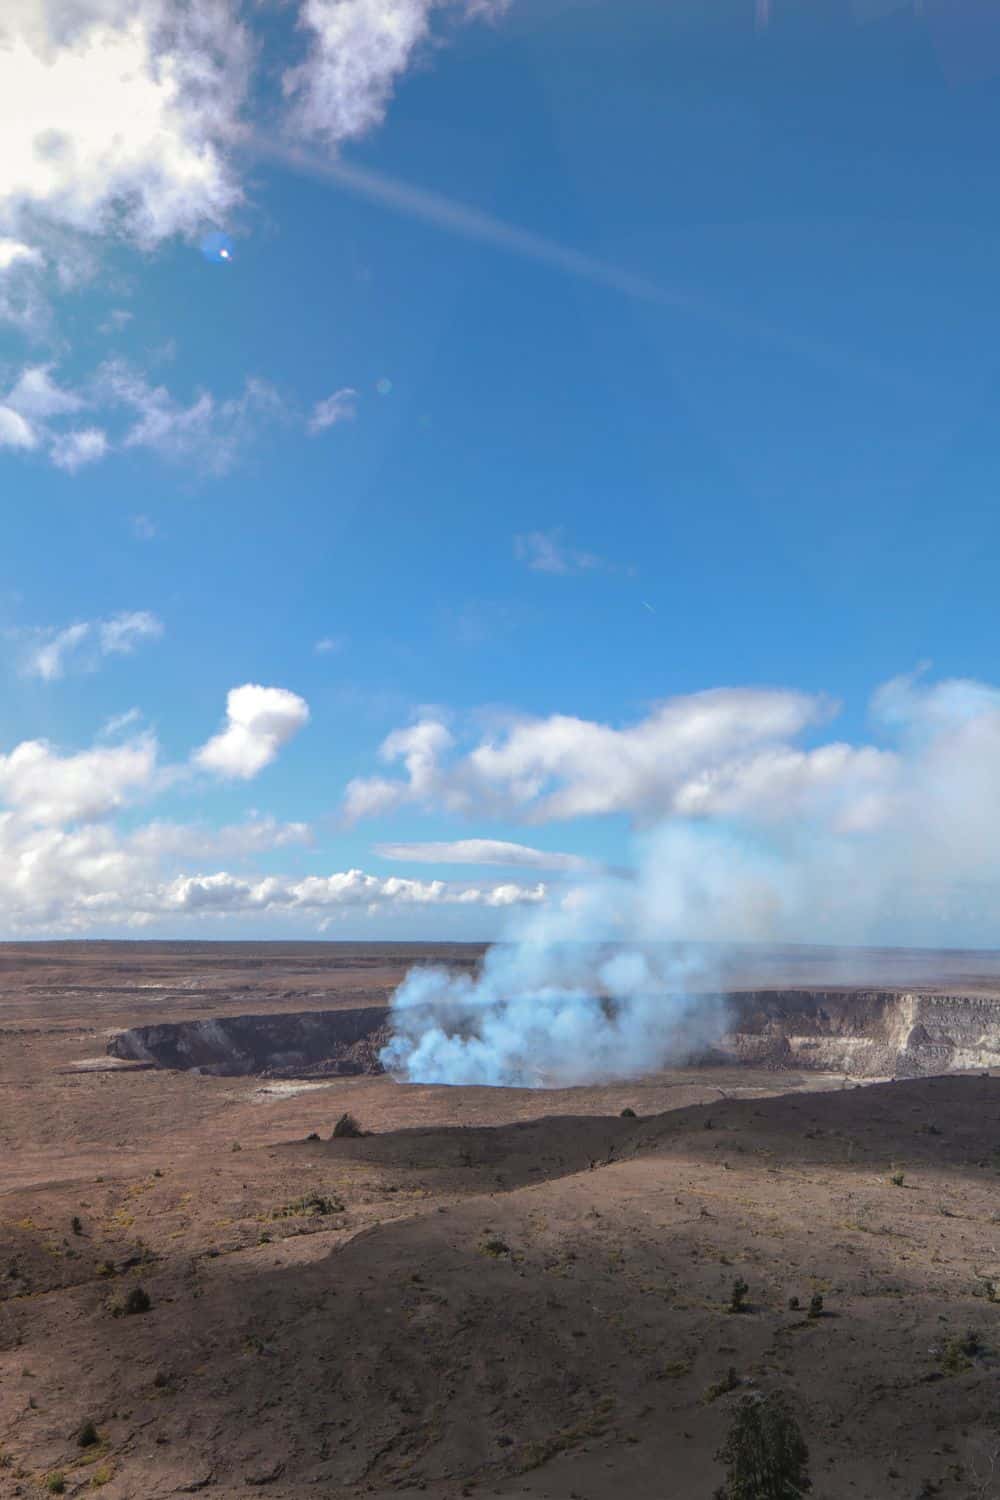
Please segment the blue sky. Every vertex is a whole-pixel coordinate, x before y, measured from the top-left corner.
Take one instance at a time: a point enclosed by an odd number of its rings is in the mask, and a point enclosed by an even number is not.
[[[995,161],[1000,43],[979,5],[790,0],[654,4],[647,0],[524,0],[480,5],[419,0],[308,0],[300,6],[181,5],[28,0],[0,28],[0,124],[16,142],[0,178],[0,471],[6,526],[0,566],[3,696],[0,720],[0,935],[495,936],[518,910],[557,906],[600,865],[631,866],[637,831],[695,816],[787,841],[789,826],[894,842],[916,796],[936,829],[950,804],[926,757],[992,793],[996,672]],[[934,939],[984,940],[993,917],[946,922]],[[226,261],[199,248],[213,229],[230,237]],[[861,936],[896,935],[873,915]]]

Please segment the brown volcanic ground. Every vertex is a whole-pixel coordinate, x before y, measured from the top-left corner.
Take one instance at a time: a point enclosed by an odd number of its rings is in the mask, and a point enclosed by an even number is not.
[[[665,1071],[631,1084],[548,1092],[396,1086],[389,1078],[339,1079],[317,1087],[126,1068],[107,1071],[108,1031],[164,1020],[383,1004],[411,961],[476,961],[480,949],[329,945],[89,944],[0,947],[0,1497],[40,1495],[54,1470],[65,1474],[66,1492],[138,1500],[183,1493],[274,1497],[468,1493],[578,1500],[710,1497],[722,1474],[713,1457],[743,1390],[790,1391],[811,1447],[818,1499],[1000,1496],[1000,1407],[996,1399],[1000,1352],[1000,1248],[1000,1079],[966,1076],[842,1088],[840,1078],[734,1069]],[[741,958],[732,986],[861,984],[999,994],[1000,966],[992,955],[831,955],[801,951]],[[373,1136],[330,1142],[332,1121],[350,1108]],[[116,1317],[113,1309],[139,1283],[153,1299],[148,1313]],[[750,1283],[749,1312],[725,1311],[734,1277]],[[787,1305],[822,1291],[826,1315],[812,1321]],[[973,1326],[981,1347],[968,1358],[948,1346]],[[710,1388],[733,1367],[742,1388],[711,1398]],[[75,1436],[85,1419],[97,1424],[99,1444],[80,1449]]]

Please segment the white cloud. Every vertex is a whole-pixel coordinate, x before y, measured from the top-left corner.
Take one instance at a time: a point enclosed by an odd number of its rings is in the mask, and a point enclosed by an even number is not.
[[[201,391],[188,406],[178,401],[164,386],[151,386],[143,375],[121,361],[110,361],[99,370],[95,390],[108,405],[128,408],[134,416],[121,441],[124,448],[147,448],[168,461],[195,465],[207,472],[218,475],[230,470],[257,436],[264,421],[281,415],[284,408],[279,394],[265,382],[249,378],[240,396],[221,400],[208,391]]]
[[[326,876],[311,876],[295,882],[276,876],[251,881],[222,872],[204,876],[180,876],[162,895],[164,909],[191,912],[234,913],[252,911],[262,912],[335,914],[344,909],[359,909],[372,913],[386,907],[457,905],[495,907],[542,903],[546,896],[545,886],[523,887],[511,884],[493,887],[462,887],[439,881],[422,882],[394,876],[381,878],[353,869]]]
[[[16,264],[29,264],[40,265],[44,261],[40,251],[35,248],[11,238],[0,236],[0,275]]]
[[[199,766],[224,778],[250,779],[275,759],[280,748],[304,727],[309,718],[309,708],[304,699],[286,689],[247,684],[230,690],[227,698],[227,726],[197,751],[192,759]]]
[[[538,531],[517,535],[514,540],[514,556],[531,570],[560,575],[567,575],[605,568],[609,565],[597,555],[577,550],[567,544],[560,528],[546,532]]]
[[[292,102],[291,125],[298,132],[335,143],[360,137],[382,122],[396,82],[409,66],[416,50],[431,38],[431,13],[435,8],[468,18],[494,16],[507,7],[499,0],[393,0],[304,0],[300,10],[300,24],[311,36],[307,60],[285,73],[284,88]]]
[[[44,421],[53,417],[76,413],[86,404],[80,396],[59,386],[51,377],[52,365],[44,366],[29,366],[24,368],[6,398],[6,404],[26,418],[36,421]]]
[[[202,0],[194,7],[167,0],[74,0],[19,0],[0,17],[0,132],[5,146],[0,162],[0,218],[13,228],[31,212],[86,232],[126,233],[148,246],[176,233],[189,233],[229,212],[241,196],[226,161],[226,150],[240,138],[239,114],[244,101],[252,56],[250,38],[227,0]]]
[[[678,813],[700,793],[709,804],[713,795],[705,778],[719,777],[729,799],[737,797],[737,786],[747,787],[786,742],[830,715],[826,700],[788,691],[759,689],[718,689],[665,701],[636,725],[621,728],[564,715],[516,721],[461,756],[452,756],[456,739],[447,727],[432,719],[390,735],[379,750],[382,760],[404,764],[404,778],[364,777],[348,784],[344,814],[353,820],[409,803],[467,813],[506,814],[534,821],[623,812],[642,820]],[[822,781],[822,761],[803,751],[807,765],[799,774],[804,786]]]
[[[344,387],[316,404],[308,424],[309,433],[316,434],[338,423],[355,420],[357,409],[357,392],[349,387]]]
[[[182,767],[161,766],[153,734],[135,733],[122,743],[100,743],[85,751],[64,751],[41,739],[22,742],[0,757],[0,927],[7,934],[87,932],[162,924],[263,918],[320,927],[343,916],[439,907],[501,909],[520,905],[537,906],[547,898],[544,885],[468,884],[369,875],[359,868],[301,876],[238,873],[239,868],[205,868],[205,859],[245,862],[259,855],[314,843],[313,829],[305,822],[286,822],[252,811],[243,821],[220,827],[158,819],[125,829],[115,822],[120,813],[163,792],[183,774]],[[233,774],[246,774],[250,763],[262,764],[308,715],[304,702],[284,690],[244,687],[229,694],[229,728],[217,739],[212,757]],[[105,725],[103,739],[133,729],[140,716],[134,709]],[[223,753],[218,743],[233,735]]]
[[[345,815],[350,822],[386,811],[408,800],[428,802],[434,797],[440,785],[438,762],[453,746],[453,736],[444,724],[432,720],[424,720],[408,728],[395,731],[387,737],[380,749],[380,758],[387,762],[402,761],[407,771],[406,783],[382,778],[358,778],[350,781],[345,794]]]
[[[119,614],[102,620],[77,622],[65,628],[40,627],[14,633],[27,641],[20,666],[24,675],[38,677],[45,681],[57,680],[64,675],[71,662],[84,670],[93,670],[102,656],[131,654],[141,642],[160,638],[164,631],[163,623],[149,611],[132,611]]]
[[[159,536],[159,527],[153,518],[145,514],[136,514],[131,519],[133,533],[138,540],[145,541],[151,541]]]
[[[315,642],[313,649],[316,654],[323,655],[332,654],[342,651],[346,643],[344,637],[339,636],[335,637],[323,637]]]
[[[107,435],[101,428],[88,427],[58,434],[53,438],[50,449],[50,457],[55,466],[73,474],[80,468],[105,457],[109,449]]]
[[[156,767],[157,751],[153,738],[144,735],[121,746],[105,747],[63,756],[44,740],[22,742],[7,755],[0,755],[0,799],[31,824],[58,824],[80,821],[90,822],[105,817],[151,786]]]
[[[105,655],[130,655],[142,641],[161,638],[164,631],[163,623],[149,611],[133,611],[120,614],[100,622],[97,627],[101,653]]]
[[[454,841],[378,844],[375,851],[380,857],[407,862],[442,864],[466,864],[519,867],[576,874],[592,872],[601,867],[596,861],[581,855],[543,850],[512,842],[490,839],[475,838]]]
[[[32,425],[18,412],[0,402],[0,448],[7,447],[28,450],[37,448],[39,439]]]
[[[313,843],[314,835],[311,826],[304,822],[283,823],[270,816],[253,816],[243,822],[214,829],[201,824],[179,824],[167,821],[154,821],[139,828],[128,837],[128,849],[159,859],[170,856],[203,858],[207,856],[242,857],[294,846],[304,846]]]
[[[91,633],[90,623],[81,622],[54,633],[26,653],[23,668],[25,675],[37,676],[46,681],[51,681],[59,678],[64,674],[66,658],[78,649]]]

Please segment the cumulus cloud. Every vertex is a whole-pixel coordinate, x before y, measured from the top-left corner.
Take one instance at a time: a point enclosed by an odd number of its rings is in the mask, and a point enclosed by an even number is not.
[[[50,681],[60,679],[73,664],[83,670],[93,670],[103,656],[132,654],[142,642],[159,639],[165,631],[161,620],[148,611],[131,611],[118,614],[101,620],[77,622],[62,629],[39,627],[16,633],[24,643],[21,665],[22,674]]]
[[[133,826],[134,808],[159,796],[183,774],[183,768],[161,764],[155,735],[135,731],[139,715],[133,709],[107,724],[95,747],[66,751],[43,739],[23,741],[0,755],[0,930],[7,934],[84,933],[164,923],[169,930],[206,921],[274,920],[321,928],[338,918],[428,908],[506,909],[543,904],[547,893],[543,884],[468,884],[371,875],[357,868],[305,875],[247,873],[239,867],[259,856],[314,843],[311,825],[252,812],[243,821],[218,827],[159,818]],[[246,686],[229,694],[228,727],[201,752],[212,769],[241,777],[266,762],[308,716],[305,702],[284,690]],[[130,735],[120,743],[105,742],[118,734]],[[119,646],[128,639],[128,631],[112,640]],[[128,824],[118,816],[129,810]]]
[[[454,755],[455,737],[445,725],[431,718],[387,737],[379,753],[386,763],[403,763],[404,777],[357,778],[346,790],[345,815],[354,820],[410,803],[471,814],[500,813],[538,822],[587,815],[624,812],[641,820],[691,810],[700,799],[701,811],[710,811],[724,798],[732,805],[771,787],[778,796],[782,755],[791,754],[802,794],[821,787],[828,774],[829,752],[790,751],[787,742],[828,717],[831,705],[823,699],[790,691],[762,689],[717,689],[667,700],[636,724],[621,728],[564,715],[518,720],[461,755]],[[879,752],[855,752],[845,747],[832,753],[862,779],[878,776]]]
[[[386,738],[380,749],[380,758],[387,762],[402,761],[407,773],[407,781],[401,782],[381,777],[353,779],[346,790],[344,805],[345,818],[351,821],[388,811],[408,800],[429,803],[441,787],[439,760],[454,745],[453,737],[445,725],[433,720],[424,720],[408,728],[395,731]]]
[[[0,403],[0,447],[27,450],[35,449],[38,445],[39,439],[33,427],[23,416],[8,405]]]
[[[45,740],[24,741],[6,755],[0,754],[0,800],[31,824],[59,824],[100,819],[120,808],[151,785],[156,767],[157,747],[151,736],[141,736],[123,745],[102,747],[73,754],[62,754]]]
[[[267,31],[249,27],[249,8],[229,0],[14,0],[0,14],[0,134],[5,142],[0,174],[0,270],[38,255],[26,230],[40,222],[89,235],[127,237],[145,248],[226,220],[243,198],[233,155],[249,136],[249,105],[274,77],[274,61],[266,56]],[[496,17],[507,0],[303,0],[292,13],[305,44],[303,60],[284,71],[285,134],[322,138],[331,143],[357,138],[380,123],[396,82],[421,44],[430,41],[432,12],[468,19]]]
[[[241,195],[227,162],[227,151],[241,136],[240,113],[245,98],[253,55],[250,37],[228,0],[202,0],[198,5],[142,0],[126,5],[115,0],[18,0],[0,16],[0,132],[5,144],[0,166],[0,220],[12,228],[38,214],[79,231],[127,234],[147,246],[226,215]]]
[[[380,857],[414,863],[488,865],[539,869],[571,874],[589,873],[599,868],[598,862],[581,855],[539,849],[513,842],[492,839],[475,838],[453,841],[378,844],[375,851]]]
[[[546,900],[544,886],[468,886],[371,876],[358,869],[302,878],[239,874],[227,869],[170,873],[179,860],[210,856],[238,857],[307,840],[302,825],[279,825],[268,820],[211,831],[201,827],[151,823],[125,835],[106,821],[27,820],[16,812],[0,812],[0,924],[4,933],[19,934],[105,931],[125,927],[143,928],[158,922],[170,931],[204,922],[297,921],[315,929],[349,916],[369,917],[394,911],[456,907],[494,909],[537,906]],[[7,800],[5,783],[0,779],[0,804]],[[85,805],[79,801],[60,810],[72,812]],[[94,800],[98,816],[110,809]]]
[[[354,420],[357,412],[357,391],[345,386],[314,406],[308,425],[309,432],[315,435],[341,422]]]
[[[286,689],[247,684],[230,690],[227,698],[227,726],[197,751],[193,758],[198,766],[224,778],[251,779],[275,759],[280,748],[304,727],[309,718],[309,708],[304,699]]]
[[[386,906],[435,906],[451,904],[497,907],[539,903],[545,900],[545,886],[525,887],[510,885],[491,887],[457,887],[441,881],[422,882],[394,876],[381,878],[353,869],[328,876],[312,876],[296,881],[270,877],[252,881],[221,872],[212,875],[180,877],[162,893],[166,909],[191,912],[210,911],[221,913],[256,911],[328,914],[347,909],[359,909],[372,913]]]

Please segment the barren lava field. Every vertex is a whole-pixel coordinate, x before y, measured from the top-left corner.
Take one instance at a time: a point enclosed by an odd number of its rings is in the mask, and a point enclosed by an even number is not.
[[[135,1500],[204,1492],[205,1496],[490,1495],[579,1500],[709,1500],[723,1473],[714,1458],[741,1393],[781,1388],[790,1394],[810,1449],[817,1500],[1000,1496],[1000,1079],[978,1072],[891,1082],[749,1067],[672,1069],[625,1084],[554,1091],[402,1086],[386,1076],[296,1080],[209,1076],[130,1065],[106,1056],[114,1031],[167,1021],[384,1005],[411,962],[430,957],[473,965],[480,951],[403,945],[95,944],[0,947],[0,1496],[41,1496],[58,1473],[68,1494]],[[979,955],[867,955],[863,982],[1000,996],[1000,972]],[[834,983],[821,955],[784,954],[741,983]],[[370,1133],[359,1139],[329,1139],[345,1109]],[[746,1312],[726,1310],[736,1277],[749,1284]],[[822,1316],[805,1313],[815,1292],[823,1296]],[[139,1287],[149,1308],[125,1311]]]

